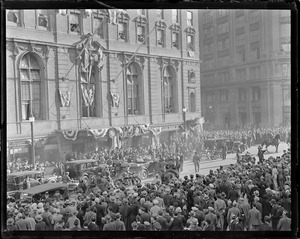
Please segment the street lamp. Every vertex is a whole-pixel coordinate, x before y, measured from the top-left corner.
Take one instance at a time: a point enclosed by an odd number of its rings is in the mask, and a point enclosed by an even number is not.
[[[208,108],[209,108],[209,116],[208,119],[209,117],[210,130],[212,130],[212,110],[213,106],[210,105]]]
[[[284,79],[282,79],[282,123],[283,127],[285,123],[284,120]]]
[[[34,141],[34,137],[33,124],[35,121],[35,117],[29,117],[29,121],[31,126],[31,159],[33,166],[34,168],[35,166],[35,152]]]
[[[183,112],[183,116],[184,126],[185,140],[186,138],[186,114],[187,110],[184,106],[182,110]]]

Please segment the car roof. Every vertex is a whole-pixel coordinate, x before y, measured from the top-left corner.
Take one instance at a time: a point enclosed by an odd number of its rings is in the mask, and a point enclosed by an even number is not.
[[[68,161],[64,164],[80,164],[84,163],[99,162],[97,160],[91,159],[85,159],[81,160],[76,160],[72,161]]]
[[[22,190],[19,191],[22,193],[24,193],[32,195],[48,191],[56,189],[65,188],[69,187],[68,186],[68,184],[64,183],[48,183],[44,184],[32,187],[28,189]]]
[[[6,176],[10,177],[18,177],[30,175],[42,173],[42,171],[35,170],[33,171],[24,171],[11,173]]]

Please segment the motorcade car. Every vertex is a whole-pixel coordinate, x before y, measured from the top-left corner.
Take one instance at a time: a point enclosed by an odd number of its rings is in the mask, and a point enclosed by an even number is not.
[[[29,177],[30,187],[38,186],[37,185],[41,184],[41,180],[44,176],[42,171],[34,170],[30,170],[32,171],[23,171],[11,173],[7,175],[7,192],[9,192],[21,190],[23,189],[23,183],[26,177]]]
[[[103,164],[101,165],[99,161],[92,159],[84,159],[82,160],[67,161],[64,165],[65,165],[65,170],[68,172],[71,179],[80,179],[83,174],[91,172],[91,173],[96,174],[103,169]]]

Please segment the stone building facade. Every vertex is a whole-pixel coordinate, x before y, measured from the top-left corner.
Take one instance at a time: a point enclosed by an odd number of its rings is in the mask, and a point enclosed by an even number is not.
[[[208,127],[215,128],[233,128],[238,125],[255,125],[259,126],[268,125],[278,126],[283,124],[288,125],[291,120],[291,57],[290,51],[291,31],[291,19],[289,10],[223,10],[199,10],[199,23],[201,58],[203,62],[201,66],[202,108]]]
[[[129,137],[123,142],[140,143],[148,143],[153,135],[160,135],[160,139],[166,139],[179,130],[184,121],[194,120],[201,117],[200,67],[198,10],[174,10],[170,9],[158,10],[99,10],[81,9],[39,10],[6,10],[6,17],[7,129],[7,152],[9,158],[24,156],[30,158],[31,132],[30,117],[34,117],[33,129],[36,155],[42,161],[55,161],[64,160],[64,155],[70,151],[87,152],[92,148],[105,145],[110,147],[116,143],[114,134],[123,134],[128,131],[138,128],[133,137]],[[153,134],[142,133],[145,128]]]

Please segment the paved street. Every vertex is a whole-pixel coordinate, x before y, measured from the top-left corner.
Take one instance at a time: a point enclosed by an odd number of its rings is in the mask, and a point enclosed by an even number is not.
[[[222,165],[224,166],[236,163],[236,154],[228,154],[226,160],[219,159],[211,161],[204,161],[200,163],[200,174],[202,174],[207,175],[211,169],[215,170],[215,169],[220,167]],[[180,173],[180,178],[182,178],[186,175],[195,174],[194,163],[193,165],[192,159],[187,159],[184,163],[183,170],[184,171]],[[268,149],[270,153],[265,153],[265,158],[272,156],[275,157],[279,155],[282,155],[283,150],[286,150],[288,147],[286,143],[282,142],[281,142],[278,149],[278,153],[276,153],[276,150],[274,146],[270,146]],[[245,151],[247,151],[258,160],[258,157],[256,156],[257,152],[258,145],[255,145]],[[142,181],[143,183],[150,182],[154,179],[153,178],[149,178],[147,179]]]

